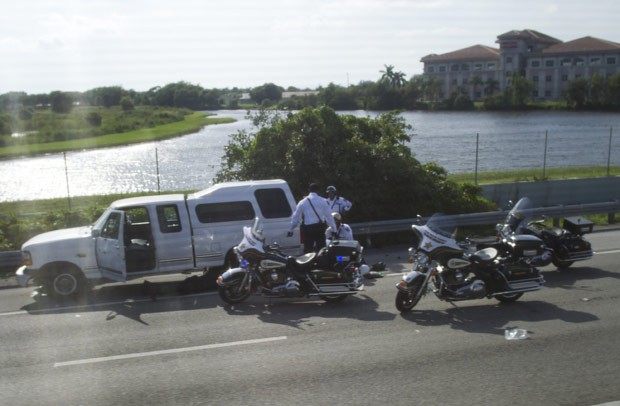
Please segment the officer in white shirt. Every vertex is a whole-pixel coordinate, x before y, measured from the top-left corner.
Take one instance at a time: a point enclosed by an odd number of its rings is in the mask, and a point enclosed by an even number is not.
[[[331,211],[340,213],[342,215],[349,212],[352,206],[351,202],[341,196],[338,195],[337,190],[335,186],[328,186],[326,190],[327,196],[326,201]]]
[[[317,194],[318,186],[315,182],[309,185],[308,195],[299,201],[292,216],[291,223],[287,236],[292,236],[294,228],[303,223],[301,228],[304,239],[304,253],[313,252],[317,252],[325,246],[325,234],[326,224],[334,230],[337,228],[329,208],[325,199]]]
[[[351,227],[348,224],[342,223],[342,217],[339,213],[335,212],[331,214],[336,224],[336,229],[332,229],[331,227],[328,227],[325,233],[326,245],[327,245],[334,240],[353,240],[353,235]]]

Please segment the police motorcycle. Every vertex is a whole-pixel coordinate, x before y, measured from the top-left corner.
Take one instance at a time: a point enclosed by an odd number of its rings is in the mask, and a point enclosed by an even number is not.
[[[335,240],[317,253],[309,253],[296,257],[285,255],[277,245],[266,245],[261,222],[257,217],[252,226],[243,228],[243,238],[235,249],[239,259],[240,267],[227,270],[217,280],[219,296],[227,303],[233,304],[245,301],[257,290],[265,297],[280,298],[318,297],[326,302],[339,302],[356,293],[363,290],[362,275],[369,271],[368,266],[362,263],[363,247],[356,241]]]
[[[593,223],[583,217],[568,217],[563,219],[563,227],[547,227],[545,223],[546,217],[534,218],[533,212],[534,206],[529,198],[523,197],[510,210],[503,224],[497,224],[498,240],[507,242],[520,239],[531,238],[538,238],[545,244],[546,248],[542,258],[531,258],[536,266],[544,266],[551,263],[560,269],[569,267],[576,261],[586,260],[592,258],[593,252],[590,243],[582,236],[592,231]]]
[[[395,301],[396,308],[401,312],[411,311],[430,288],[440,300],[451,302],[488,298],[494,298],[502,302],[514,302],[526,292],[539,290],[545,282],[538,269],[532,266],[515,268],[509,266],[496,248],[489,247],[478,250],[472,249],[469,241],[458,242],[455,238],[456,224],[454,217],[436,213],[424,225],[418,224],[412,225],[414,236],[414,247],[409,249],[409,261],[414,268],[395,286],[398,290]]]

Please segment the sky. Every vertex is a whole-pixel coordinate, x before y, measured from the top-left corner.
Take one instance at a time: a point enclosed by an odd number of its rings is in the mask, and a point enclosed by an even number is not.
[[[315,89],[332,83],[343,86],[378,80],[387,64],[408,77],[422,73],[421,57],[433,53],[440,54],[480,44],[495,47],[497,36],[512,30],[532,29],[564,41],[590,36],[620,43],[620,3],[616,0],[526,0],[502,2],[491,0],[133,0],[19,0],[3,3],[0,13],[0,94],[15,91],[37,94],[55,91],[82,91],[105,86],[120,86],[128,90],[144,91],[157,86],[183,81],[206,88],[250,88],[273,82],[279,86]]]

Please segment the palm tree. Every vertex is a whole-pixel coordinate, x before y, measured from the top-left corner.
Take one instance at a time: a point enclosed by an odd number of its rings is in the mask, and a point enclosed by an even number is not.
[[[394,71],[394,65],[384,65],[386,70],[381,70],[382,75],[380,81],[389,83],[393,87],[403,87],[407,82],[405,73],[397,71]]]
[[[393,86],[398,87],[403,87],[407,82],[405,73],[399,71],[394,73],[392,82]]]
[[[384,65],[386,70],[382,70],[379,72],[383,74],[382,75],[380,81],[386,81],[390,83],[393,83],[394,73],[394,66],[392,65]]]

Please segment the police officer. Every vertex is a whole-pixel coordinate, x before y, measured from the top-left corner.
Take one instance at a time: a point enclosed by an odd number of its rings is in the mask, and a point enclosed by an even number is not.
[[[336,240],[353,240],[353,235],[351,227],[348,224],[342,223],[342,216],[338,212],[333,212],[332,215],[336,224],[336,228],[335,230],[330,227],[328,227],[325,233],[326,245],[328,245],[331,241]]]
[[[336,212],[342,215],[349,212],[352,206],[351,202],[341,196],[338,195],[336,187],[331,185],[327,187],[326,192],[328,196],[326,199],[326,201],[331,211],[332,212]]]
[[[308,191],[308,195],[299,201],[292,216],[291,225],[287,234],[289,237],[293,235],[293,231],[298,225],[303,224],[302,229],[304,240],[304,253],[313,252],[317,252],[325,246],[325,234],[326,224],[334,230],[337,229],[335,222],[325,199],[317,194],[318,186],[316,183],[310,183]]]

